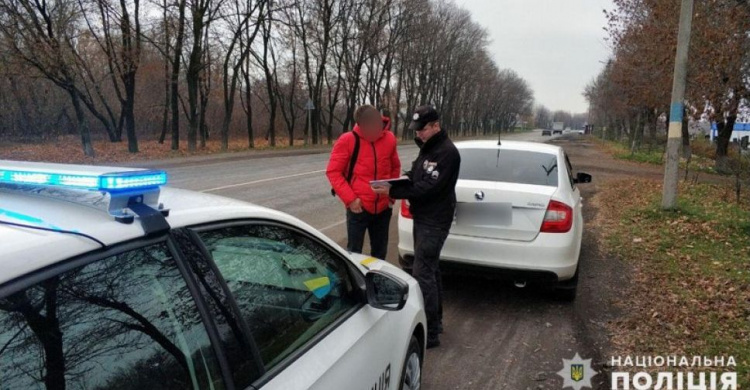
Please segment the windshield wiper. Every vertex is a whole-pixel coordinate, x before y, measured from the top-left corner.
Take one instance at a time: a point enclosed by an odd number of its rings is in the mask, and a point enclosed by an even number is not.
[[[543,170],[545,171],[547,176],[549,176],[553,170],[555,170],[557,167],[557,163],[553,164],[548,170],[545,165],[542,165]]]

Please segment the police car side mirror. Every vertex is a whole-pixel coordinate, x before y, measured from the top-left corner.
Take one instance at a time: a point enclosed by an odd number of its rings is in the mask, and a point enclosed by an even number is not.
[[[372,270],[365,275],[367,299],[370,306],[379,309],[391,311],[397,311],[402,309],[407,302],[409,288],[406,282],[392,275],[382,271]]]

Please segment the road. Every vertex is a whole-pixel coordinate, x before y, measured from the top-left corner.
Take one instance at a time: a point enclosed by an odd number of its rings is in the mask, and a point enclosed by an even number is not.
[[[561,389],[562,380],[555,373],[563,368],[562,358],[571,359],[576,352],[585,358],[594,358],[595,368],[601,368],[602,357],[597,356],[604,342],[598,334],[603,334],[599,306],[608,305],[606,298],[597,293],[598,280],[589,275],[611,272],[612,263],[600,261],[595,242],[587,231],[584,236],[581,262],[583,269],[579,298],[575,304],[557,302],[545,294],[527,289],[521,290],[495,282],[475,278],[446,275],[445,282],[444,315],[445,329],[441,347],[427,352],[423,376],[425,389]],[[231,197],[287,212],[311,224],[342,245],[346,242],[344,210],[338,199],[330,196],[330,187],[324,175],[328,153],[276,157],[209,159],[193,163],[179,162],[168,168],[171,186]],[[504,135],[505,139],[541,142],[550,141],[551,137],[542,137],[540,131]],[[402,162],[406,167],[416,156],[419,150],[414,145],[398,146]],[[392,221],[388,261],[397,264],[396,240],[396,217]],[[579,136],[555,137],[576,147],[568,150],[575,165],[576,153],[588,150],[574,140]],[[600,378],[594,388],[609,388]],[[594,191],[590,188],[583,190],[584,199]],[[587,209],[588,219],[594,210]]]
[[[248,160],[231,158],[227,161],[220,159],[201,161],[194,164],[179,163],[172,167],[168,167],[170,186],[221,195],[280,210],[297,217],[317,228],[340,243],[345,237],[343,205],[338,200],[330,195],[330,186],[325,176],[328,154],[324,153],[311,154],[276,157],[265,157]],[[399,145],[399,153],[403,165],[407,166],[419,154],[416,145]],[[505,138],[521,140],[540,141],[551,137],[542,137],[539,132],[511,133]]]

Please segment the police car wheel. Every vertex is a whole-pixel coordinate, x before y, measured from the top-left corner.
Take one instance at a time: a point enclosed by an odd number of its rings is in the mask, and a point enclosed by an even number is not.
[[[400,389],[403,390],[421,390],[421,379],[422,357],[420,345],[416,337],[412,335],[407,352],[402,373],[402,379]]]

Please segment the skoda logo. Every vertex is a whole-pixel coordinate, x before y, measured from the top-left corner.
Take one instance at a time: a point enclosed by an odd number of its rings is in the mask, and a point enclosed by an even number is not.
[[[485,195],[483,191],[477,191],[474,195],[477,200],[482,201],[484,199]]]

